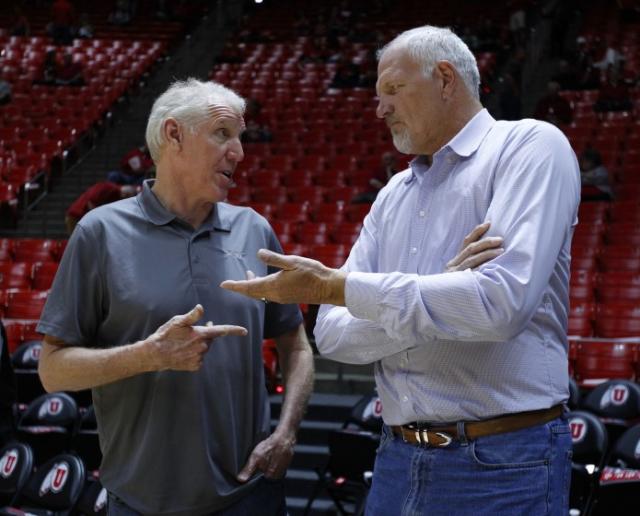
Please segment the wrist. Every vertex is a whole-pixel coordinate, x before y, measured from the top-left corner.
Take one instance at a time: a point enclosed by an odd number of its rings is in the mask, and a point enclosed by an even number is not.
[[[328,283],[329,290],[328,295],[328,300],[327,304],[331,304],[335,306],[346,306],[345,295],[346,280],[348,273],[338,269],[332,269],[331,272]]]
[[[158,361],[158,357],[156,340],[152,335],[146,339],[137,342],[133,344],[134,352],[134,359],[137,360],[140,365],[141,372],[150,372],[160,370],[161,366]]]

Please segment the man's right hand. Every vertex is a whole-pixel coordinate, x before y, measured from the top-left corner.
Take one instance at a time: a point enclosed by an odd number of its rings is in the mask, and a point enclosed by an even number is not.
[[[446,268],[444,272],[451,272],[462,271],[468,269],[473,269],[495,258],[505,251],[501,246],[503,242],[502,237],[493,237],[481,238],[488,230],[490,226],[490,222],[486,222],[477,226],[464,238],[461,249],[457,255],[446,264]]]
[[[248,331],[243,327],[232,325],[214,325],[210,322],[203,326],[194,325],[202,317],[204,310],[199,303],[187,314],[175,316],[157,329],[147,340],[151,351],[150,356],[150,362],[153,370],[172,370],[197,371],[202,365],[206,353],[213,339],[227,335],[246,336]]]

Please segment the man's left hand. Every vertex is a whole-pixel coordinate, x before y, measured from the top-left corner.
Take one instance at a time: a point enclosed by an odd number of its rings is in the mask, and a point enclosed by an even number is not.
[[[264,476],[271,479],[278,479],[284,476],[293,456],[294,451],[295,439],[275,433],[262,441],[256,446],[245,465],[236,478],[241,482],[247,482],[258,470],[263,472]]]
[[[344,287],[347,274],[342,271],[324,266],[321,262],[307,258],[293,255],[283,255],[262,248],[258,253],[258,257],[269,266],[280,268],[279,272],[262,277],[239,281],[227,280],[221,283],[220,287],[257,299],[282,303],[332,304],[338,306],[345,306]]]

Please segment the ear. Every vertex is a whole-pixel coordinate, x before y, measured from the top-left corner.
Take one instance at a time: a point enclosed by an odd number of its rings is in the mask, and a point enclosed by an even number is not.
[[[441,94],[443,101],[452,98],[458,86],[458,76],[454,66],[448,61],[444,60],[437,62],[434,71],[435,75],[439,79],[441,87]]]
[[[183,139],[183,135],[182,126],[173,118],[169,118],[164,122],[162,130],[165,142],[171,146],[177,146],[178,150],[182,148]]]

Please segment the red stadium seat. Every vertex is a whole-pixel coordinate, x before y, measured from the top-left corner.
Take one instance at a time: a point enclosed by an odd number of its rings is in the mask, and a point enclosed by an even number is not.
[[[568,322],[568,336],[589,337],[593,336],[593,330],[592,321],[587,317],[569,317]]]
[[[333,243],[340,244],[344,244],[350,246],[354,244],[360,233],[362,226],[362,222],[342,222],[344,223],[334,224],[330,229],[330,238]]]
[[[50,290],[54,278],[58,268],[58,262],[38,262],[33,265],[32,272],[32,288],[35,290]]]
[[[311,217],[314,222],[323,222],[333,224],[343,223],[345,216],[344,212],[346,204],[342,202],[336,203],[327,203],[319,204],[312,210]]]
[[[264,188],[260,187],[253,190],[252,195],[252,202],[262,203],[279,204],[285,203],[288,200],[287,189],[283,187],[276,187]]]
[[[327,232],[329,227],[327,224],[321,223],[306,222],[299,226],[296,236],[296,241],[303,244],[310,245],[327,244],[329,239]]]
[[[601,341],[582,342],[576,361],[575,377],[581,387],[591,387],[610,379],[634,379],[634,364],[636,356],[636,344],[613,341]]]
[[[351,222],[359,222],[363,221],[367,214],[369,213],[371,206],[367,204],[356,204],[354,205],[349,205],[346,209],[347,220]]]
[[[640,318],[631,318],[609,317],[598,316],[595,326],[596,328],[596,333],[597,337],[612,338],[640,337]]]
[[[0,262],[0,289],[31,289],[31,263],[27,262]]]
[[[31,291],[19,290],[17,291],[8,292],[6,296],[5,317],[11,319],[25,319],[38,320],[47,298],[48,292],[44,291]]]
[[[291,202],[300,203],[308,202],[314,205],[325,202],[325,197],[326,189],[319,186],[303,186],[295,188],[289,188],[289,198]]]
[[[291,223],[301,223],[309,221],[309,213],[310,207],[309,203],[302,202],[304,203],[285,203],[279,206],[276,212],[276,216],[277,220],[290,222]]]
[[[33,262],[40,261],[58,261],[59,242],[55,240],[45,239],[16,239],[13,246],[14,258],[17,261],[29,261]]]

